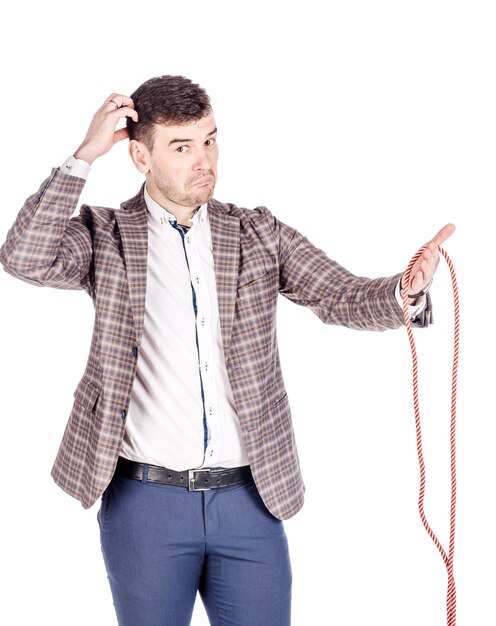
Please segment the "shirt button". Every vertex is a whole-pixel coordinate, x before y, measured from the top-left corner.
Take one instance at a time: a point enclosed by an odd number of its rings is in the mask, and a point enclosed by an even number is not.
[[[188,236],[186,237],[187,243],[190,243],[190,237]]]
[[[201,319],[201,326],[204,326],[205,324],[205,319],[203,316]]]
[[[135,346],[133,346],[132,349],[132,355],[135,359],[137,357],[138,353],[138,348]]]
[[[210,407],[209,410],[209,415],[211,416],[213,413],[212,407]]]
[[[125,419],[127,414],[126,410],[122,409],[120,412],[120,417],[123,419]]]
[[[208,362],[205,362],[204,367],[205,367],[205,371],[208,371]]]
[[[198,276],[195,276],[195,280],[198,285],[200,281],[200,280]]]

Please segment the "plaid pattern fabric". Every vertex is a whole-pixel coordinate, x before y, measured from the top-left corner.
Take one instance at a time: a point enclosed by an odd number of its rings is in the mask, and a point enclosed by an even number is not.
[[[279,519],[288,519],[302,507],[305,489],[300,471],[289,406],[280,367],[276,337],[276,303],[279,292],[297,304],[309,307],[324,322],[360,329],[383,330],[400,326],[404,319],[393,292],[400,275],[372,280],[355,276],[330,259],[295,230],[275,219],[265,207],[249,210],[213,200],[208,204],[222,335],[227,369],[254,479],[267,508]],[[51,474],[57,484],[87,507],[93,505],[111,480],[120,450],[143,327],[147,265],[147,214],[142,189],[135,197],[121,205],[121,210],[83,205],[78,216],[72,217],[85,181],[54,169],[37,193],[26,200],[0,251],[0,259],[7,273],[36,285],[68,289],[83,289],[94,299],[95,323],[88,363],[74,395],[74,403]]]

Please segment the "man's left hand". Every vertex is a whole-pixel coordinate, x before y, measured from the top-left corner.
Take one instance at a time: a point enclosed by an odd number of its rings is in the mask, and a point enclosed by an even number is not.
[[[410,283],[408,293],[410,295],[416,294],[428,288],[436,271],[439,261],[439,252],[437,246],[442,244],[446,239],[452,235],[456,227],[452,224],[447,224],[428,242],[422,254],[416,262],[413,267],[410,274]]]

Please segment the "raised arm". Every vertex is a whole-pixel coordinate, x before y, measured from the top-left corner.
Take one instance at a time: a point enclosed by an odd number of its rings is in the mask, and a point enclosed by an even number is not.
[[[93,252],[89,211],[71,218],[85,183],[84,179],[71,175],[56,168],[42,184],[38,191],[27,199],[9,231],[5,242],[0,249],[0,260],[6,272],[17,278],[36,285],[70,289],[84,289],[91,295],[90,269]],[[131,98],[112,93],[94,115],[85,138],[74,155],[90,164],[97,158],[109,151],[115,143],[127,137],[127,129],[114,130],[122,117],[130,116],[137,121]]]

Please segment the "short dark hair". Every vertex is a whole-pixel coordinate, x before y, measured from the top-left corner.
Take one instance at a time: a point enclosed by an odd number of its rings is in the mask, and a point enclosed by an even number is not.
[[[180,76],[165,75],[149,79],[135,90],[131,95],[136,110],[138,114],[138,122],[134,122],[129,116],[125,119],[130,139],[135,139],[145,144],[150,151],[153,147],[155,124],[172,125],[180,125],[196,121],[212,112],[210,99],[205,90],[187,78]]]

